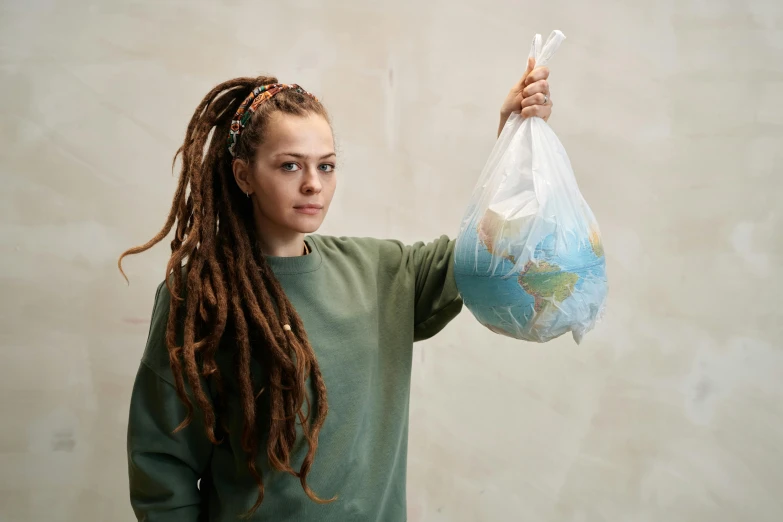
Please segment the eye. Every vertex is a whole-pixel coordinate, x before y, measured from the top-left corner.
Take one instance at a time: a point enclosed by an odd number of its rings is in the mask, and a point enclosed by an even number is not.
[[[292,163],[288,162],[290,163],[284,163],[281,168],[285,171],[290,172],[294,172],[298,169],[298,165],[296,163]]]
[[[330,173],[334,171],[336,167],[332,164],[323,164],[318,167],[325,173]]]

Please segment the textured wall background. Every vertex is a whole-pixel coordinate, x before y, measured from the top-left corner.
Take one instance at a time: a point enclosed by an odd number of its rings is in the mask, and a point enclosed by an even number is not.
[[[155,285],[162,279],[168,245],[125,264],[133,284],[126,288],[114,264],[123,248],[146,241],[163,222],[175,184],[169,164],[194,107],[214,84],[234,76],[270,73],[316,92],[332,111],[342,159],[339,191],[323,233],[423,240],[456,233],[463,207],[494,141],[500,102],[524,68],[531,36],[560,28],[569,37],[552,63],[553,126],[569,152],[582,189],[602,225],[609,260],[611,295],[607,319],[578,347],[565,338],[544,346],[518,344],[480,328],[467,311],[437,338],[418,346],[413,388],[409,470],[410,521],[640,521],[783,521],[783,313],[780,309],[783,200],[783,4],[779,0],[528,2],[506,0],[464,1],[168,1],[2,0],[0,11],[0,262],[0,521],[130,521],[124,443],[129,392],[146,337]]]

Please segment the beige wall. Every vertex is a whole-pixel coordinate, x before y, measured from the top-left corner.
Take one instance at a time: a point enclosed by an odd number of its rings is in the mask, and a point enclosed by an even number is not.
[[[492,145],[501,99],[524,68],[531,36],[560,28],[568,37],[551,65],[556,114],[550,122],[570,153],[581,187],[603,227],[612,283],[607,319],[578,347],[566,338],[541,346],[509,341],[480,328],[467,311],[436,339],[418,346],[413,388],[409,468],[409,508],[411,521],[707,521],[783,521],[783,314],[780,306],[783,214],[783,1],[761,0],[590,2],[485,0],[485,4],[465,1],[167,1],[3,0],[0,9],[0,242],[2,269],[0,277],[0,521],[129,521],[124,441],[130,387],[147,333],[154,288],[163,275],[167,244],[126,264],[132,283],[127,288],[114,266],[120,250],[149,238],[163,222],[174,184],[169,164],[193,108],[214,84],[234,76],[273,73],[283,81],[300,83],[323,98],[333,114],[342,160],[339,194],[322,233],[420,239],[456,233],[464,205]]]

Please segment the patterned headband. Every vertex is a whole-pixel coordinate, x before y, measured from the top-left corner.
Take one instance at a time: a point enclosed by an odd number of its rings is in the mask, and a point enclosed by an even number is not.
[[[231,123],[228,140],[228,149],[232,157],[236,157],[236,146],[239,141],[240,134],[250,120],[253,114],[263,102],[270,99],[283,90],[293,90],[299,93],[307,95],[318,101],[316,97],[303,89],[298,84],[283,84],[277,83],[257,87],[247,96],[238,109]]]

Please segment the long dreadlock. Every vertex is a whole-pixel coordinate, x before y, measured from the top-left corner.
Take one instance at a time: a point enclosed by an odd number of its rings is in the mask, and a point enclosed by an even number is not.
[[[273,77],[246,77],[228,81],[214,87],[198,105],[188,125],[184,142],[173,157],[182,156],[182,167],[170,212],[163,228],[147,243],[124,252],[118,262],[121,273],[123,257],[144,252],[164,239],[175,228],[165,281],[172,295],[166,333],[166,342],[178,396],[186,407],[187,415],[175,432],[189,425],[193,417],[193,405],[185,391],[185,379],[203,416],[207,435],[212,444],[219,444],[216,429],[217,414],[201,384],[201,377],[211,379],[218,391],[218,401],[223,401],[221,372],[214,358],[225,330],[232,328],[236,342],[237,374],[243,415],[242,450],[246,452],[248,468],[258,487],[258,498],[248,514],[254,513],[263,502],[264,488],[262,473],[258,466],[257,400],[265,396],[270,410],[267,456],[271,467],[299,478],[306,494],[314,501],[325,504],[308,486],[307,479],[317,449],[319,432],[327,414],[326,389],[314,351],[307,338],[302,322],[257,246],[251,204],[236,184],[232,171],[232,158],[226,146],[232,118],[243,101],[255,87],[277,83]],[[286,89],[261,105],[242,132],[235,149],[236,158],[251,161],[263,137],[270,114],[276,111],[296,115],[319,114],[328,120],[327,112],[320,102],[301,92]],[[254,348],[262,351],[268,373],[268,390],[255,388],[250,371],[251,355]],[[301,424],[308,451],[298,472],[290,466],[290,455],[297,438],[296,420]],[[313,383],[315,409],[312,413],[306,385],[309,377]],[[263,341],[251,347],[251,335]],[[177,341],[178,333],[182,335],[181,346]]]

